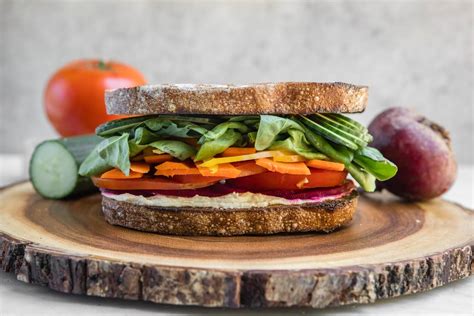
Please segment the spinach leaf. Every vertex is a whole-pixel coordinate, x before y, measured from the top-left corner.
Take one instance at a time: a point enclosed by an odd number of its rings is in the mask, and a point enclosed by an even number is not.
[[[155,148],[165,153],[167,153],[176,158],[183,161],[195,155],[195,149],[191,146],[181,141],[171,140],[158,140],[147,145],[147,146]]]
[[[346,169],[348,170],[351,175],[366,192],[371,192],[375,191],[376,187],[376,183],[375,182],[376,178],[373,175],[362,169],[353,163],[350,163],[346,165]]]
[[[105,142],[101,142],[97,147],[97,151],[101,159],[103,159],[110,167],[114,167],[120,169],[125,175],[129,175],[130,168],[129,149],[128,141],[129,133],[124,133],[120,136],[115,136],[108,138]]]
[[[365,148],[358,150],[355,154],[354,160],[358,165],[362,167],[368,172],[375,176],[378,180],[383,181],[387,180],[391,178],[396,174],[398,170],[397,166],[383,156],[377,149],[370,147],[365,147]]]
[[[336,150],[340,157],[343,157],[344,160],[343,163],[349,163],[353,161],[354,157],[354,151],[353,151],[345,146],[329,142],[332,147]]]
[[[93,176],[101,174],[111,168],[104,159],[100,157],[97,149],[99,145],[97,145],[89,154],[81,164],[78,173],[82,176]],[[103,143],[107,143],[109,139],[106,139],[101,142]]]
[[[128,143],[129,147],[129,156],[132,157],[133,157],[141,153],[148,145],[143,145],[137,144],[134,140],[130,140]]]
[[[129,173],[130,164],[129,157],[132,157],[140,153],[148,145],[138,145],[132,140],[128,141],[128,134],[126,133],[121,136],[114,136],[105,139],[94,148],[89,154],[80,166],[78,173],[83,176],[92,176],[99,175],[106,171],[116,167],[126,174]]]
[[[246,125],[240,122],[225,122],[218,125],[211,130],[207,131],[199,140],[199,144],[203,144],[206,142],[210,141],[215,140],[223,136],[228,130],[232,129],[237,130],[241,133],[247,133],[249,129]]]
[[[194,160],[196,161],[200,161],[204,160],[209,159],[222,152],[229,147],[233,145],[241,139],[242,135],[238,132],[233,129],[227,129],[220,137],[213,140],[207,141],[203,143],[198,152]]]
[[[288,131],[289,137],[283,140],[274,141],[270,148],[272,150],[280,150],[293,152],[306,158],[307,159],[327,159],[327,156],[319,152],[313,147],[310,144],[306,138],[303,132],[299,130],[292,129]]]
[[[151,131],[144,127],[138,127],[135,131],[133,141],[136,145],[144,145],[160,139],[160,135],[157,134]]]
[[[164,136],[168,136],[186,138],[190,138],[197,137],[207,132],[207,129],[190,122],[175,122],[168,120],[159,118],[155,118],[145,121],[144,124],[145,126],[158,135]]]

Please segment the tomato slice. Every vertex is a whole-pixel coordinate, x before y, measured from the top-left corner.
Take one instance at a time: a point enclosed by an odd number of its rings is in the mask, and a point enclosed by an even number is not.
[[[207,177],[199,176],[201,178],[199,182],[198,179],[182,179],[184,182],[179,182],[173,179],[173,180],[160,177],[149,177],[138,179],[107,179],[95,177],[92,177],[92,180],[95,185],[100,188],[112,190],[180,190],[204,188],[215,184],[218,180]],[[191,176],[181,176],[184,177],[193,177]],[[208,178],[203,181],[202,178]]]
[[[215,183],[226,178],[222,177],[214,177],[204,176],[200,174],[196,174],[198,175],[192,174],[194,175],[176,175],[171,178],[174,181],[180,183],[201,183],[210,182]]]
[[[346,179],[347,173],[346,171],[335,171],[316,169],[311,169],[311,175],[300,175],[284,174],[273,172],[266,172],[236,179],[227,180],[229,184],[242,189],[250,189],[258,191],[275,190],[293,190],[309,188],[328,187],[332,187],[342,185]]]
[[[311,175],[300,175],[284,174],[273,172],[269,172],[252,162],[246,162],[241,164],[235,164],[235,167],[242,170],[243,176],[235,179],[227,179],[228,183],[240,189],[256,191],[279,190],[293,190],[309,188],[328,187],[335,187],[343,184],[347,175],[347,171],[336,171],[317,169],[311,169]],[[176,175],[171,178],[157,177],[144,177],[140,179],[108,179],[92,177],[94,184],[98,187],[111,190],[183,190],[204,188],[212,185],[226,178],[222,177],[211,177],[200,175]]]

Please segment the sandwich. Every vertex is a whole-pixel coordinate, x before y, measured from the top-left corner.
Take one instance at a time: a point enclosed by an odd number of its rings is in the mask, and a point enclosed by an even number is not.
[[[130,117],[107,122],[96,129],[96,134],[103,139],[81,164],[79,174],[90,177],[102,193],[102,211],[108,223],[138,230],[163,234],[224,236],[306,232],[312,231],[331,232],[349,223],[353,217],[357,206],[358,189],[369,192],[375,191],[376,181],[384,181],[396,175],[397,167],[369,145],[372,139],[366,127],[342,113],[364,112],[368,97],[368,87],[342,83],[316,83],[289,82],[243,85],[183,84],[165,84],[134,87],[106,91],[105,99],[108,114],[123,114]]]

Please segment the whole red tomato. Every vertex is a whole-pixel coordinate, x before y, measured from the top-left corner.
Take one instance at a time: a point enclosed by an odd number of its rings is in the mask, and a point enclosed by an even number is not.
[[[131,87],[145,84],[146,82],[142,74],[135,69],[127,65],[113,61],[107,62],[99,60],[79,60],[66,65],[54,74],[47,84],[44,97],[45,110],[50,121],[54,127],[61,136],[69,136],[92,133],[98,125],[107,121],[119,118],[120,116],[106,114],[104,95],[105,90],[124,87]]]

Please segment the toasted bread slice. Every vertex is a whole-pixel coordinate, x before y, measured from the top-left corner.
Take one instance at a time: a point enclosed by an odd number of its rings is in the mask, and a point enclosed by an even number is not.
[[[297,205],[281,205],[265,207],[242,209],[205,208],[193,207],[158,207],[144,206],[116,200],[105,196],[102,197],[102,209],[106,220],[111,224],[118,225],[143,231],[176,235],[201,235],[222,236],[245,235],[264,235],[285,232],[290,233],[316,231],[330,232],[350,222],[356,209],[358,192],[354,190],[342,197],[317,203]]]
[[[158,114],[195,114],[238,115],[265,114],[308,114],[320,112],[349,113],[365,111],[368,97],[368,86],[359,86],[343,83],[283,82],[285,83],[265,83],[245,85],[186,84],[169,84],[151,85],[111,90],[106,91],[106,105],[108,114],[133,114],[137,115]]]

